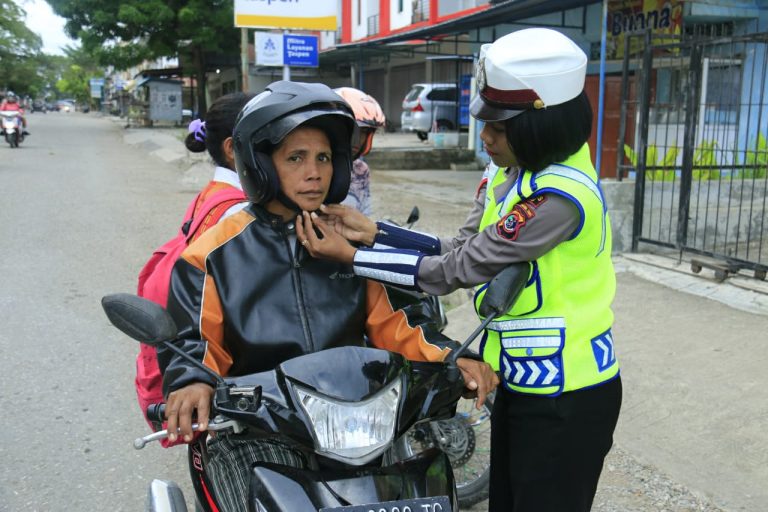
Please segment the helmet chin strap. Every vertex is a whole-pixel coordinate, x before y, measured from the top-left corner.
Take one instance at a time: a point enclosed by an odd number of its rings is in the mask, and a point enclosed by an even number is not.
[[[294,201],[288,198],[283,192],[281,188],[277,193],[276,199],[287,208],[292,210],[299,214],[303,211]]]

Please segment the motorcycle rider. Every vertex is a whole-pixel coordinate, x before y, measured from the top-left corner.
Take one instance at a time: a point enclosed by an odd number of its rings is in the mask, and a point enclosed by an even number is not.
[[[312,258],[296,235],[295,222],[300,211],[317,211],[322,204],[341,201],[347,194],[351,169],[351,144],[356,128],[351,107],[325,85],[280,81],[272,84],[243,107],[233,133],[236,168],[250,202],[243,210],[221,221],[189,246],[174,266],[167,308],[179,329],[178,347],[219,374],[233,376],[268,370],[295,356],[338,346],[365,346],[367,338],[373,346],[400,353],[410,360],[441,361],[454,343],[434,332],[428,340],[421,328],[410,326],[403,311],[394,311],[382,284],[357,278],[349,265]],[[209,440],[209,470],[217,499],[224,510],[246,510],[249,472],[254,462],[261,461],[300,467],[305,464],[302,454],[274,440],[239,439],[234,435]],[[176,428],[186,441],[192,438],[192,416],[196,413],[201,430],[206,430],[215,383],[207,374],[166,349],[159,349],[170,441],[176,440]],[[489,365],[466,357],[457,361],[468,388],[476,390],[480,401],[499,381]]]
[[[27,126],[27,122],[24,116],[24,110],[19,103],[17,95],[12,91],[8,91],[4,100],[0,106],[0,111],[17,111],[22,123],[23,135],[26,136],[31,134],[26,130]]]

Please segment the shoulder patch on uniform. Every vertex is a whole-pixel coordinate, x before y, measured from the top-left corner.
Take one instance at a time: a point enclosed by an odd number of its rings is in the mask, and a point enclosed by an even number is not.
[[[542,195],[524,201],[515,205],[510,213],[501,219],[497,224],[497,233],[506,240],[513,241],[517,239],[521,230],[529,220],[535,217],[535,209],[546,201],[546,197]]]

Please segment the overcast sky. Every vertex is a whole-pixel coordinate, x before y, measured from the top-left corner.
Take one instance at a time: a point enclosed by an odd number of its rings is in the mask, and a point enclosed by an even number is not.
[[[77,42],[67,37],[64,32],[64,28],[65,20],[54,14],[49,4],[44,0],[15,0],[16,4],[21,6],[27,12],[26,22],[26,26],[41,37],[43,42],[43,50],[45,53],[63,55],[63,47],[67,45],[78,46]]]

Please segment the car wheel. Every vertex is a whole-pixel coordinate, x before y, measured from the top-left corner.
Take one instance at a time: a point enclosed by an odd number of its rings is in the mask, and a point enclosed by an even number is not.
[[[420,141],[425,141],[428,139],[428,135],[426,132],[418,131],[417,130],[416,134]]]

